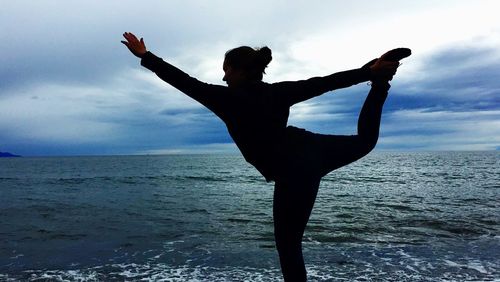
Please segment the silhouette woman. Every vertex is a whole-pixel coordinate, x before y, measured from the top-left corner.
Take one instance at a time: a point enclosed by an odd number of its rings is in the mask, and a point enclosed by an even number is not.
[[[141,65],[153,71],[163,80],[202,104],[212,111],[226,124],[228,131],[247,162],[251,164],[269,181],[275,181],[273,212],[276,244],[285,281],[307,281],[301,243],[303,234],[314,204],[321,178],[328,173],[363,157],[373,149],[378,138],[382,108],[390,87],[389,82],[395,73],[401,59],[409,55],[409,49],[394,49],[360,68],[299,81],[289,81],[270,84],[262,82],[263,73],[272,58],[270,49],[266,47],[255,49],[244,46],[233,49],[226,53],[223,65],[224,77],[227,87],[200,82],[148,51],[142,38],[138,40],[132,33],[123,33],[126,41],[122,41],[136,57],[141,58]],[[358,134],[350,136],[326,135],[313,133],[302,129],[287,125],[290,106],[332,90],[351,86],[364,81],[371,81],[371,88],[362,108],[358,122]]]

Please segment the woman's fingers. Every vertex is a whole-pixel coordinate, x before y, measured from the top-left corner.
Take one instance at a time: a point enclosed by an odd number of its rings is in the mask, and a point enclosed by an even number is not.
[[[124,37],[129,43],[134,42],[138,42],[137,38],[134,34],[127,32],[126,31],[123,35]]]
[[[139,42],[138,38],[132,33],[128,33],[131,40],[135,42]]]
[[[126,40],[127,41],[120,41],[124,44],[129,48],[137,46],[138,41],[137,40],[137,39],[131,36],[130,33],[124,33],[123,35]]]
[[[128,42],[131,42],[132,41],[132,37],[127,33],[123,33],[125,34],[123,35]]]
[[[399,62],[389,61],[384,60],[382,55],[382,57],[377,60],[374,64],[370,66],[370,68],[372,72],[372,76],[375,78],[387,80],[391,81],[393,77],[396,73],[397,69],[399,66]]]
[[[147,51],[144,42],[143,37],[139,40],[134,34],[129,32],[124,32],[123,37],[127,40],[125,41],[120,41],[125,45],[128,47],[128,48],[134,55],[138,57],[142,57]]]
[[[145,48],[145,44],[143,38],[142,38],[139,40],[134,34],[126,32],[123,36],[124,36],[127,41],[126,43],[123,41],[121,42],[130,47],[132,47],[131,46],[135,48]]]
[[[399,62],[387,61],[386,61],[381,58],[379,60],[379,64],[381,67],[388,68],[397,68],[399,66]]]

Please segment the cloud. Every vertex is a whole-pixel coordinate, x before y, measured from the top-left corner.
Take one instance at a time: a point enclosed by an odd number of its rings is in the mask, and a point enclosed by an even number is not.
[[[379,143],[379,148],[394,148],[430,150],[496,150],[500,144],[500,99],[500,82],[496,76],[500,71],[500,55],[498,50],[479,45],[475,46],[471,41],[455,46],[450,46],[437,50],[421,62],[421,69],[414,71],[414,81],[408,80],[392,87],[395,93],[391,93],[386,106],[382,124],[382,137]]]
[[[415,53],[400,68],[384,111],[382,144],[391,148],[401,148],[399,141],[420,148],[417,142],[403,142],[406,136],[422,135],[434,140],[424,148],[445,146],[491,148],[496,141],[488,127],[496,125],[499,101],[498,89],[500,26],[497,17],[498,1],[481,1],[481,5],[466,1],[367,1],[348,3],[344,1],[268,1],[260,0],[244,3],[237,1],[150,1],[139,4],[135,1],[57,1],[4,1],[0,10],[0,48],[5,55],[0,57],[0,144],[3,148],[26,155],[57,154],[83,154],[153,152],[164,149],[184,152],[231,142],[223,123],[196,102],[169,86],[139,65],[139,61],[119,42],[124,31],[132,31],[145,38],[148,48],[193,76],[208,82],[221,84],[223,55],[226,50],[241,45],[259,46],[268,45],[273,51],[273,60],[264,79],[268,82],[302,79],[358,67],[392,47],[409,46]],[[351,134],[355,132],[357,115],[369,88],[363,84],[355,87],[326,94],[291,108],[290,123],[320,133]],[[458,127],[459,122],[475,127],[465,120],[450,118],[455,114],[470,113],[469,119],[477,121],[481,129],[476,132]],[[446,122],[433,124],[425,118],[443,118]],[[480,117],[476,119],[475,113],[491,113]],[[426,127],[418,127],[417,121],[423,122]],[[450,138],[440,138],[450,133]]]
[[[500,110],[485,110],[456,112],[452,111],[435,111],[431,109],[414,109],[396,111],[387,115],[383,119],[382,136],[379,142],[379,148],[393,148],[431,150],[496,150],[500,144]]]
[[[6,127],[10,138],[31,138],[49,142],[55,140],[84,142],[89,139],[100,140],[112,132],[112,125],[98,119],[102,113],[98,111],[99,105],[105,96],[100,89],[89,87],[80,87],[53,85],[45,85],[31,89],[27,89],[20,95],[10,96],[1,100],[0,109],[0,124],[4,130]]]
[[[132,69],[124,72],[112,79],[105,85],[57,84],[46,83],[23,87],[0,97],[0,136],[3,146],[18,147],[20,143],[27,144],[20,150],[26,150],[26,146],[32,146],[30,154],[44,154],[35,149],[37,146],[62,147],[72,146],[76,147],[89,146],[97,153],[96,148],[100,146],[104,148],[102,153],[107,152],[112,146],[115,153],[125,153],[132,145],[139,149],[143,147],[160,146],[167,144],[182,145],[198,133],[210,137],[212,125],[218,122],[214,115],[190,98],[163,84],[159,84],[150,73],[146,79],[145,70]]]
[[[415,75],[413,80],[407,79],[402,81],[396,76],[384,109],[382,121],[381,137],[378,148],[425,150],[495,150],[500,146],[499,129],[500,82],[496,76],[500,71],[500,57],[497,50],[481,46],[473,46],[470,42],[459,47],[440,48],[430,55],[420,64],[426,68],[412,70]],[[354,134],[356,130],[357,114],[368,89],[361,85],[352,88],[327,94],[299,105],[291,116],[290,121],[318,132],[329,134]],[[406,62],[401,68],[406,67]]]
[[[468,43],[467,47],[454,47],[437,50],[421,62],[421,68],[413,71],[413,78],[401,81],[396,76],[386,108],[387,112],[401,109],[424,108],[447,111],[497,110],[500,104],[500,81],[497,76],[500,71],[500,53],[495,49],[472,45]],[[407,67],[405,63],[401,68]]]

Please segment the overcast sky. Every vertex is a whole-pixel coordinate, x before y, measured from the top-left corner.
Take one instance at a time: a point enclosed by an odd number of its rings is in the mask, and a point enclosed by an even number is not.
[[[114,1],[0,0],[0,150],[28,156],[66,155],[137,154],[234,151],[235,147],[220,120],[193,100],[167,85],[142,66],[120,42],[122,33],[128,31],[143,37],[149,50],[201,80],[222,85],[222,62],[224,51],[242,45],[259,46],[268,45],[273,51],[273,59],[264,78],[266,82],[303,79],[358,67],[392,48],[404,46],[413,49],[413,55],[404,61],[393,82],[383,115],[378,150],[500,150],[500,21],[498,17],[500,1],[306,1],[264,0],[242,1],[173,1]],[[357,115],[370,87],[363,83],[348,89],[328,93],[292,107],[289,123],[315,132],[335,134],[355,134]]]

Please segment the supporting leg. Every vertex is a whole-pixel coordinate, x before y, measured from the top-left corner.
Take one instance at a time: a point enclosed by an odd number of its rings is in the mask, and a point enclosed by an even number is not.
[[[274,196],[273,212],[275,231],[275,240],[280,260],[280,264],[285,282],[294,281],[306,281],[307,279],[303,256],[301,243],[305,228],[312,210],[319,186],[320,179],[308,179],[296,177],[292,177],[285,179],[276,181],[275,185]]]
[[[275,181],[273,212],[276,244],[280,259],[280,263],[285,281],[306,281],[307,277],[302,252],[302,238],[315,201],[321,177],[336,169],[352,162],[364,156],[374,148],[378,138],[382,109],[390,85],[386,82],[378,82],[373,84],[362,108],[358,122],[358,135],[348,136],[341,136],[317,134],[293,127],[287,127],[286,146],[282,167],[277,168],[279,172]]]

